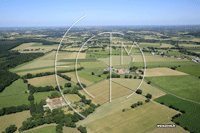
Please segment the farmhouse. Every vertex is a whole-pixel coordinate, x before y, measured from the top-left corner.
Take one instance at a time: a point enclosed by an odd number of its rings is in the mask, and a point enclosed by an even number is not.
[[[51,99],[48,97],[47,96],[46,101],[47,104],[42,107],[46,108],[47,107],[51,110],[55,109],[56,108],[67,104],[63,101],[62,97]]]

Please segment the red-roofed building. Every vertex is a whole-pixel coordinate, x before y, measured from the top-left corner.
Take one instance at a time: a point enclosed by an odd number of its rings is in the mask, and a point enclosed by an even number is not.
[[[54,109],[61,106],[65,105],[67,104],[63,101],[62,97],[51,99],[48,97],[47,96],[46,101],[47,104],[42,107],[46,108],[44,107],[49,107],[49,109],[53,110]]]

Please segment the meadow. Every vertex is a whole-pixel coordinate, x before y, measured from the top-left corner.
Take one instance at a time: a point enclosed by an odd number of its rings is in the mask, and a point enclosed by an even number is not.
[[[174,76],[183,75],[187,75],[189,74],[185,73],[179,71],[173,70],[169,68],[152,68],[150,69],[146,69],[145,77],[149,77],[162,76]]]
[[[31,84],[35,86],[40,86],[44,87],[48,85],[50,85],[54,87],[57,86],[56,79],[55,75],[49,75],[47,76],[37,77],[29,79],[27,79],[29,84]],[[64,84],[68,82],[67,80],[59,76],[58,75],[58,80],[60,85],[64,87]]]
[[[121,56],[114,56],[113,54],[112,59],[112,66],[117,66],[121,65],[121,60]],[[131,61],[131,57],[129,56],[123,56],[123,64],[122,65],[126,65],[124,64],[128,65]],[[110,57],[106,58],[101,58],[97,59],[99,60],[106,63],[109,67],[110,63]]]
[[[79,77],[83,78],[94,83],[95,83],[104,79],[103,77],[99,77],[96,75],[91,75],[91,73],[87,72],[86,72],[82,70],[83,71],[79,71],[77,72]],[[71,73],[75,75],[75,72],[71,72]]]
[[[200,90],[199,86],[200,86],[199,78],[198,78],[194,76],[188,75],[184,75],[186,76],[169,76],[151,77],[145,77],[146,80],[151,81],[152,84],[160,88],[176,95],[180,97],[184,98],[198,102],[200,102]]]
[[[150,102],[133,109],[129,108],[124,112],[121,110],[105,117],[97,119],[91,122],[85,124],[90,131],[97,133],[107,133],[105,132],[113,133],[132,132],[148,132],[153,130],[157,128],[155,125],[159,123],[164,123],[169,122],[171,117],[178,113],[177,111],[170,109],[166,107],[153,102]],[[84,119],[83,122],[84,124]]]
[[[135,91],[139,85],[141,81],[140,79],[125,79],[119,78],[121,79],[115,78],[114,78],[111,80],[117,84],[119,84],[131,90]],[[152,99],[165,95],[166,93],[150,85],[145,82],[144,81],[139,89],[143,90],[142,91],[142,95],[145,96],[146,96],[147,92],[148,93],[152,94]],[[131,96],[131,97],[135,97],[135,94]]]
[[[76,101],[80,101],[81,99],[78,95],[74,94],[68,94],[66,95],[65,95],[67,100],[74,102]]]
[[[80,65],[85,68],[97,68],[102,67],[106,68],[107,66],[102,62],[81,62]]]
[[[10,96],[0,97],[0,108],[14,106],[20,106],[18,105],[26,104],[27,105],[31,103],[28,100],[28,98],[29,94],[20,94],[18,95],[14,95]],[[42,99],[46,99],[46,97],[51,95],[52,91],[48,92],[42,92],[36,93],[34,94],[35,102],[39,103]]]
[[[38,127],[36,128],[38,129],[34,128],[27,133],[56,133],[56,126],[51,126],[53,125],[49,126],[45,126],[43,125]],[[26,131],[24,132],[26,133]]]
[[[178,67],[176,70],[187,73],[194,76],[199,77],[200,77],[200,65],[196,66],[192,66],[184,67]]]
[[[110,85],[108,84],[110,84],[109,80],[104,80],[86,88],[86,91],[95,97],[96,98],[92,98],[88,95],[82,90],[78,91],[82,94],[85,95],[87,99],[91,99],[95,104],[102,104],[109,101],[109,89]],[[112,84],[111,84],[113,89],[112,90],[112,99],[113,99],[124,96],[128,94],[131,94],[132,92],[132,91],[122,86],[112,82]]]
[[[200,105],[198,104],[183,100],[168,94],[166,95],[165,95],[154,100],[159,103],[164,102],[164,105],[169,106],[171,105],[179,109],[180,110],[184,110],[185,112],[185,114],[183,114],[179,117],[174,120],[174,122],[179,122],[181,127],[186,127],[188,128],[190,132],[194,132],[194,131],[198,133],[199,130],[200,132],[200,125],[199,127],[200,119],[200,114],[199,109],[200,111]]]
[[[162,67],[170,67],[179,66],[180,64],[181,68],[183,66],[191,66],[196,65],[194,66],[198,65],[197,63],[190,61],[166,61],[164,62],[146,62],[146,64],[147,68],[151,68]],[[142,62],[134,62],[130,65],[133,66],[135,66],[141,68],[145,67],[144,66],[144,63]]]
[[[66,75],[70,77],[71,77],[71,81],[75,83],[79,83],[78,82],[76,75],[75,75],[71,73],[62,73],[62,75]],[[83,78],[79,77],[80,82],[83,83],[88,86],[89,85],[93,84],[94,83]],[[60,80],[59,81],[60,83]]]
[[[14,82],[9,86],[5,88],[3,92],[0,93],[0,97],[10,96],[13,95],[24,94],[26,90],[27,92],[28,89],[27,84],[22,81],[24,80],[21,79],[19,79]]]
[[[11,125],[15,124],[17,128],[20,128],[22,126],[22,122],[26,120],[26,119],[31,117],[30,112],[31,111],[22,111],[24,112],[13,113],[15,114],[5,115],[0,117],[0,126],[1,124],[0,128],[0,132],[6,131],[4,130]],[[15,133],[19,133],[18,129]]]
[[[24,49],[31,46],[32,45],[36,44],[36,42],[31,42],[29,43],[24,43],[12,49],[13,50],[19,50],[20,52]]]

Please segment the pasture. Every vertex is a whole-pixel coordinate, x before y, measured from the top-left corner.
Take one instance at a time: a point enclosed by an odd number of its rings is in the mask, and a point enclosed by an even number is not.
[[[52,124],[48,125],[44,125],[34,128],[30,130],[28,130],[28,133],[56,133],[56,124]],[[24,132],[27,133],[27,131]]]
[[[22,79],[19,79],[14,82],[9,86],[5,88],[3,92],[0,93],[0,97],[8,96],[21,94],[26,93],[24,92],[28,90],[27,84],[24,83]]]
[[[0,126],[1,124],[0,128],[0,132],[4,131],[5,129],[11,125],[15,124],[17,128],[20,128],[22,126],[22,122],[26,120],[26,119],[31,117],[30,112],[31,111],[22,111],[24,112],[12,113],[14,114],[5,115],[0,117]],[[16,132],[17,133],[19,133],[18,129]]]
[[[200,90],[199,86],[200,86],[199,78],[198,78],[194,76],[188,75],[184,75],[186,76],[169,76],[151,77],[146,77],[145,79],[149,81],[151,81],[152,84],[160,88],[176,95],[180,97],[184,98],[198,102],[200,102]]]
[[[149,77],[162,76],[174,76],[183,75],[187,75],[189,74],[185,73],[179,71],[173,70],[169,68],[152,68],[150,69],[146,69],[145,77]]]
[[[87,99],[91,99],[95,104],[102,104],[109,101],[109,90],[110,84],[109,80],[105,80],[100,82],[99,82],[93,85],[88,87],[87,89],[86,87],[86,91],[95,97],[96,98],[92,98],[88,95],[82,90],[78,91],[82,94],[85,95]],[[111,84],[113,89],[112,90],[112,99],[113,99],[124,96],[128,94],[131,94],[132,92],[132,91],[122,86],[112,82]]]
[[[46,72],[54,72],[55,71],[55,67],[53,66],[49,67],[39,68],[30,69],[15,71],[13,71],[19,75],[24,75],[28,73],[34,74]],[[70,70],[75,68],[75,66],[70,64],[67,65],[70,67],[57,67],[56,69],[58,70],[56,71],[61,70]],[[79,63],[78,65],[77,63],[77,67],[80,67]]]
[[[76,75],[75,75],[71,73],[63,73],[61,74],[66,75],[70,77],[71,77],[71,81],[75,83],[79,83],[78,82]],[[87,86],[92,84],[94,83],[83,78],[79,77],[80,82],[86,84]]]
[[[176,61],[189,61],[187,59],[183,59],[171,58],[163,58],[162,56],[158,55],[153,55],[155,56],[149,55],[145,55],[145,58],[146,62],[164,62],[169,61],[167,62],[171,61],[169,62]],[[133,58],[133,62],[143,62],[143,58],[142,55],[131,55]]]
[[[173,47],[173,45],[164,43],[161,43],[161,46],[160,43],[139,43],[139,46],[143,48],[152,47],[162,48],[169,47],[169,48]]]
[[[179,112],[176,111],[168,108],[168,107],[160,105],[154,102],[148,102],[150,103],[145,103],[145,104],[135,108],[136,109],[128,109],[124,112],[120,111],[99,119],[95,119],[95,120],[89,123],[85,124],[88,128],[88,130],[91,130],[92,132],[99,133],[104,133],[109,132],[109,133],[136,132],[148,132],[153,130],[157,128],[155,125],[162,122],[163,123],[169,122],[172,119],[170,118]]]
[[[170,67],[179,66],[180,64],[181,68],[183,66],[191,66],[196,65],[194,66],[198,65],[197,63],[190,61],[167,61],[163,62],[146,62],[147,69],[148,68],[163,67]],[[144,63],[142,62],[134,62],[130,65],[132,66],[136,66],[137,67],[142,68],[144,67]]]
[[[106,68],[107,66],[102,62],[81,62],[80,65],[85,68],[97,68],[102,67]]]
[[[121,56],[112,56],[112,66],[117,66],[121,65],[121,60]],[[123,64],[122,65],[128,65],[131,61],[131,57],[129,56],[123,56]],[[110,64],[110,57],[106,58],[101,58],[97,59],[105,63],[109,66]]]
[[[65,95],[67,100],[74,102],[76,101],[80,101],[81,99],[78,95],[74,94],[68,94],[66,95]]]
[[[0,97],[0,108],[14,106],[18,106],[23,104],[27,104],[27,105],[31,103],[28,100],[28,98],[29,94],[18,94],[20,95],[16,95],[8,96]],[[47,96],[51,95],[52,91],[48,92],[44,92],[34,93],[35,102],[39,103],[42,99],[46,99]]]
[[[200,125],[199,127],[200,119],[200,114],[199,109],[200,111],[200,105],[198,104],[183,100],[168,94],[166,95],[165,95],[154,100],[159,103],[164,102],[164,105],[168,106],[172,105],[180,110],[184,110],[185,112],[186,113],[182,115],[174,120],[174,122],[179,122],[181,127],[187,127],[191,133],[192,132],[194,131],[196,132],[200,131]]]
[[[139,85],[141,81],[140,79],[124,79],[124,78],[122,79],[114,78],[111,80],[117,84],[119,84],[131,90],[135,91]],[[166,94],[166,93],[150,85],[145,82],[144,81],[139,89],[143,90],[142,91],[142,95],[144,95],[144,96],[148,93],[152,94],[152,97],[153,99],[161,96]],[[130,97],[134,97],[137,95],[135,94]]]
[[[176,70],[187,73],[194,76],[199,77],[200,77],[200,65],[196,66],[192,66],[186,67],[178,67]]]
[[[96,75],[91,75],[91,71],[90,73],[88,72],[86,72],[82,70],[83,71],[77,71],[79,77],[80,79],[80,77],[92,82],[95,83],[104,79],[103,77],[99,77]],[[75,72],[70,72],[73,74],[75,74]]]
[[[47,76],[37,77],[29,79],[27,79],[29,84],[36,86],[42,86],[43,87],[49,85],[53,86],[53,87],[57,86],[56,79],[55,75],[49,75]],[[59,76],[58,75],[58,80],[60,85],[64,87],[64,84],[67,82],[69,82],[63,78]]]

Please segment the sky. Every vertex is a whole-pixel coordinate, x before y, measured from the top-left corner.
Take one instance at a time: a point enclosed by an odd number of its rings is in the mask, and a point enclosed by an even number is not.
[[[200,25],[200,0],[98,0],[60,0],[0,0],[0,27],[30,27],[61,26],[68,26],[72,25],[75,21],[84,15],[87,16],[75,26],[122,26],[145,25]]]

